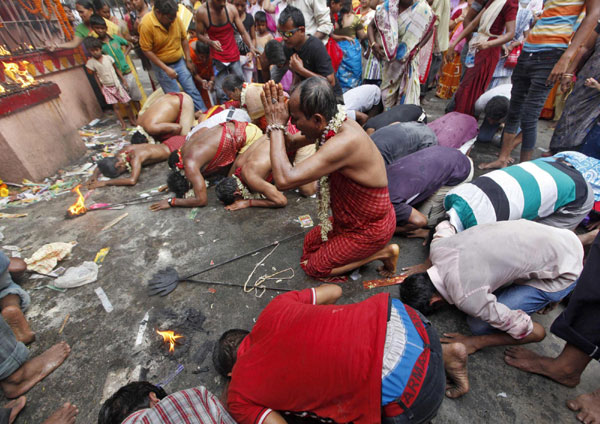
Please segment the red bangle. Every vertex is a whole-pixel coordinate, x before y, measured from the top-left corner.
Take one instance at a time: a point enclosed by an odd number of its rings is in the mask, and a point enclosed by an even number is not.
[[[252,199],[249,199],[249,207],[252,207]]]
[[[171,200],[171,207],[174,207],[175,205],[176,196],[175,198],[174,196]]]

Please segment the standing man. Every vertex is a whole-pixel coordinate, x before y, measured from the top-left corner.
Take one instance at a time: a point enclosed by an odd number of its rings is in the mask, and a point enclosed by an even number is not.
[[[187,40],[186,29],[177,17],[178,8],[175,0],[156,0],[152,11],[146,14],[139,25],[140,47],[147,58],[151,61],[160,85],[165,93],[174,92],[180,92],[178,81],[186,93],[192,97],[196,110],[205,111],[206,107],[203,100],[194,83],[192,72],[195,72]]]
[[[293,72],[296,81],[300,81],[316,76],[320,76],[325,78],[333,88],[338,103],[343,104],[343,93],[340,85],[335,75],[330,56],[322,42],[314,36],[308,35],[305,24],[305,17],[300,9],[292,6],[287,6],[279,16],[278,25],[278,30],[282,34],[285,52],[286,56],[289,61],[289,67]]]
[[[326,43],[329,35],[334,30],[330,15],[330,10],[325,0],[290,0],[286,2],[288,6],[293,6],[301,11],[306,21],[305,30],[307,35],[316,37]]]
[[[301,265],[307,274],[315,278],[331,280],[334,276],[338,280],[345,279],[344,275],[361,266],[376,260],[383,261],[383,266],[378,270],[387,277],[395,273],[399,250],[396,244],[389,244],[395,229],[395,214],[390,199],[384,162],[375,145],[357,123],[346,118],[343,108],[338,109],[331,85],[323,78],[313,77],[303,81],[293,92],[287,105],[285,101],[282,87],[271,81],[264,86],[263,103],[271,146],[270,155],[274,180],[279,190],[292,189],[316,180],[320,179],[319,206],[319,225],[305,236]],[[312,143],[318,145],[316,153],[295,166],[291,163],[287,153]],[[301,134],[285,135],[289,117]],[[331,206],[332,218],[328,211]]]
[[[196,12],[196,23],[199,41],[209,45],[217,74],[214,81],[217,99],[221,104],[225,103],[228,99],[222,88],[223,79],[230,74],[235,74],[243,80],[244,76],[240,62],[240,53],[235,38],[236,27],[250,51],[259,56],[258,52],[246,30],[235,6],[226,2],[226,0],[209,0],[201,5]]]
[[[511,152],[521,141],[517,136],[519,125],[523,133],[520,162],[531,160],[537,137],[537,122],[547,96],[555,83],[572,79],[573,75],[565,72],[575,56],[579,48],[592,33],[600,16],[600,0],[547,0],[544,5],[544,11],[529,34],[523,46],[522,52],[512,75],[512,90],[508,115],[502,139],[502,146],[498,159],[492,162],[480,164],[479,169],[502,168],[508,166]],[[579,15],[585,10],[585,16],[580,26],[576,29]]]

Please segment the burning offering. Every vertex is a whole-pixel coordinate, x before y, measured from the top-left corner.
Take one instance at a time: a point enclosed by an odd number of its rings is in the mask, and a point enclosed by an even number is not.
[[[76,192],[78,195],[78,199],[74,204],[69,207],[66,214],[67,218],[73,218],[77,216],[85,214],[87,212],[87,208],[85,206],[85,197],[81,194],[80,189],[81,185],[77,185],[72,191]]]
[[[163,337],[163,341],[166,343],[169,343],[169,351],[170,353],[174,352],[175,348],[175,344],[176,344],[178,339],[185,337],[177,334],[172,331],[169,330],[165,331],[161,331],[157,330],[156,332]]]

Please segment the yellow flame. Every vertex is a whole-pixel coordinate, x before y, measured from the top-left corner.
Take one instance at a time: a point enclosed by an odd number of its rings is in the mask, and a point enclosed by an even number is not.
[[[27,70],[27,67],[30,63],[26,61],[21,61],[20,65],[15,63],[3,63],[5,70],[5,74],[16,83],[20,84],[24,88],[29,86],[35,83],[35,79],[31,76]]]
[[[172,331],[162,331],[156,330],[158,334],[162,336],[164,341],[164,342],[168,342],[170,346],[169,348],[169,352],[174,352],[175,344],[178,339],[183,337],[182,335],[178,335],[176,334]]]
[[[68,212],[72,215],[80,215],[86,213],[87,209],[85,206],[85,199],[83,195],[81,194],[80,189],[81,185],[78,185],[72,190],[78,194],[78,198],[76,202],[71,206],[68,208]]]
[[[0,46],[0,56],[7,56],[11,55],[11,52],[4,47],[5,46]]]
[[[0,86],[0,94],[5,93],[6,90],[5,89],[1,84]]]

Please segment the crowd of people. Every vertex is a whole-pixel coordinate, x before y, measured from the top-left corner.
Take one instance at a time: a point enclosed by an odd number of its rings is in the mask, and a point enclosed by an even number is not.
[[[527,372],[539,374],[574,388],[591,359],[600,360],[599,288],[600,240],[600,85],[598,78],[600,0],[394,0],[209,0],[186,6],[173,0],[127,0],[128,13],[124,21],[112,16],[110,8],[89,0],[75,1],[81,20],[73,40],[50,49],[83,45],[90,58],[85,67],[125,128],[124,111],[135,130],[129,144],[115,156],[100,160],[87,188],[136,184],[144,166],[167,161],[166,183],[173,196],[150,206],[153,211],[208,205],[207,179],[215,182],[215,194],[229,212],[250,207],[279,208],[287,206],[286,190],[298,189],[302,196],[318,195],[318,223],[305,237],[300,264],[307,275],[327,284],[276,296],[263,311],[251,330],[233,329],[224,333],[215,346],[212,363],[228,384],[220,400],[201,386],[170,394],[143,380],[125,385],[102,405],[98,423],[164,423],[171,422],[280,424],[290,415],[341,423],[426,423],[435,417],[444,398],[462,397],[469,391],[468,356],[489,346],[506,346],[505,363]],[[0,423],[11,422],[24,404],[23,394],[62,363],[70,351],[64,343],[29,361],[25,345],[36,338],[22,314],[30,299],[16,282],[27,266],[0,255],[0,333],[0,383],[7,397],[16,399],[0,411]],[[396,296],[384,292],[356,304],[336,305],[348,274],[365,264],[380,261],[379,274],[394,278],[400,251],[392,236],[422,237],[430,250],[426,262],[408,268]],[[549,359],[517,345],[543,341],[547,331],[530,316],[550,310],[560,302],[568,303],[549,329],[567,343],[559,357]],[[449,333],[440,337],[427,317],[447,303],[465,313],[472,335]],[[533,160],[538,119],[550,102],[560,115],[548,152]],[[478,168],[496,170],[477,176],[469,154],[474,143],[491,143],[501,131],[499,158]],[[567,403],[583,423],[600,422],[600,389]],[[429,90],[449,101],[445,115],[429,123],[421,102]],[[135,50],[156,89],[146,100],[128,55]],[[78,409],[64,404],[60,418],[47,423],[73,422]],[[520,160],[514,161],[510,152],[521,143]]]

